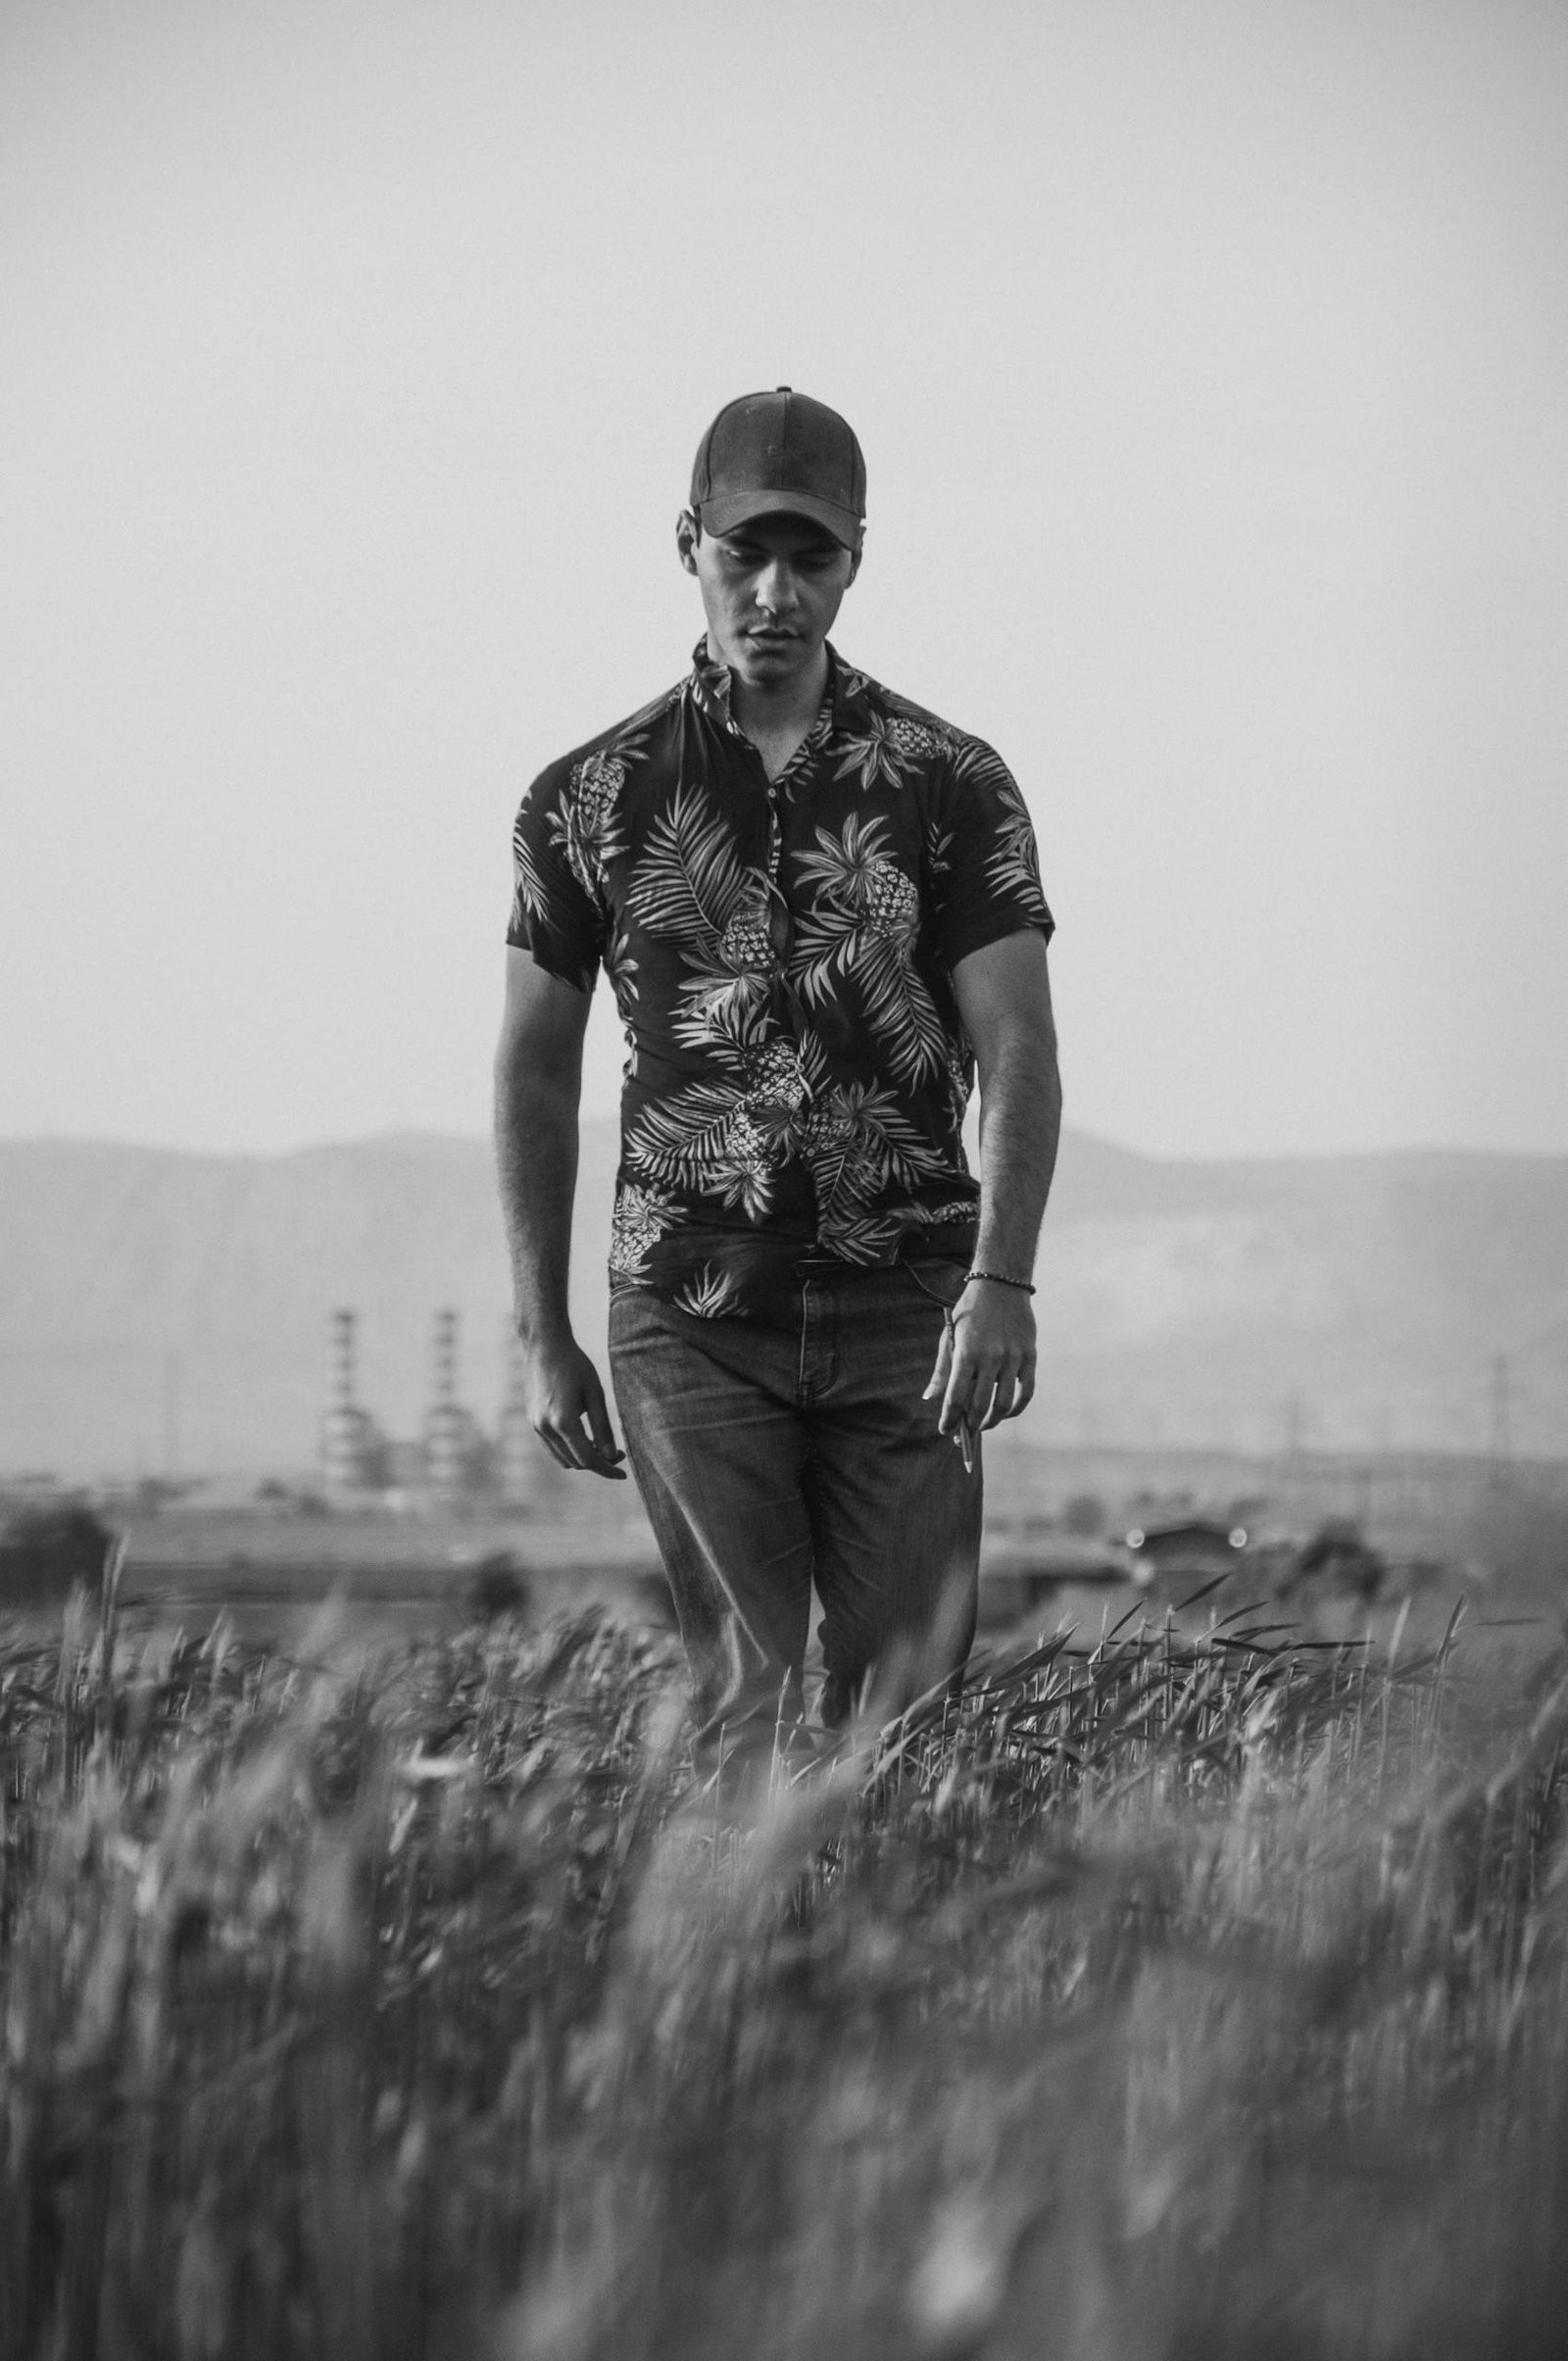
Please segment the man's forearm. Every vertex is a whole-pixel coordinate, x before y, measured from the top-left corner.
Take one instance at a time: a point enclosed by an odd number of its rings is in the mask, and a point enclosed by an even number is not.
[[[1038,1043],[1009,1043],[997,1059],[994,1071],[982,1076],[980,1127],[982,1183],[980,1219],[974,1268],[1025,1279],[1031,1272],[1057,1154],[1062,1104],[1059,1074],[1054,1045],[1043,1058]]]
[[[568,1277],[572,1212],[578,1156],[578,1080],[516,1065],[503,1058],[496,1076],[496,1151],[502,1206],[512,1267],[516,1323],[523,1337],[539,1339],[569,1335]]]

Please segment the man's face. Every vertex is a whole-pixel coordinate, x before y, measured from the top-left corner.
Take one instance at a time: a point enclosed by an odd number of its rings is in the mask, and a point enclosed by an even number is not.
[[[750,687],[779,689],[813,665],[837,615],[842,598],[858,567],[858,555],[848,552],[819,526],[804,518],[783,515],[756,519],[721,537],[699,532],[689,511],[681,516],[676,539],[683,566],[698,578],[707,618],[710,652]]]

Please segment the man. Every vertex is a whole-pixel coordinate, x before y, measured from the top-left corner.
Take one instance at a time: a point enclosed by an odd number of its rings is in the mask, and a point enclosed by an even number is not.
[[[1046,959],[1051,926],[1023,798],[993,751],[847,666],[826,638],[861,559],[866,476],[857,437],[834,411],[782,387],[728,404],[704,437],[675,540],[708,620],[690,675],[666,695],[542,772],[520,807],[497,1101],[498,1154],[531,1423],[564,1467],[624,1477],[599,1375],[570,1331],[566,1286],[582,1044],[597,967],[610,976],[629,1045],[612,1254],[611,1363],[628,1452],[664,1561],[692,1674],[700,1745],[729,1752],[767,1746],[798,1716],[813,1579],[823,1607],[823,1721],[887,1717],[962,1666],[973,1637],[981,1509],[979,1436],[1028,1403],[1036,1367],[1030,1274],[1054,1158],[1061,1107]],[[978,1063],[983,1183],[969,1177],[959,1133]]]

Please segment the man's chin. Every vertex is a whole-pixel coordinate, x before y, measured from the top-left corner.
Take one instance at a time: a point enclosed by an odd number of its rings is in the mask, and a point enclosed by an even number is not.
[[[812,652],[808,643],[797,638],[770,643],[743,642],[736,653],[734,667],[750,685],[776,684],[806,670],[809,664]]]

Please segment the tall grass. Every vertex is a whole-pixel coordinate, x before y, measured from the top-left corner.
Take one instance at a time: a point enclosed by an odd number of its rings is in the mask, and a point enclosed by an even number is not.
[[[1230,2356],[1557,2354],[1565,2345],[1568,2139],[1561,1835],[1565,1689],[1552,1673],[1499,1717],[1468,1697],[1453,1641],[1399,1662],[1231,1624],[1195,1642],[1170,1625],[1051,1641],[978,1665],[960,1699],[929,1699],[893,1732],[739,1801],[696,1781],[684,1753],[672,1646],[587,1616],[532,1635],[511,1621],[379,1659],[350,1652],[322,1626],[295,1657],[123,1622],[110,1594],[101,1616],[74,1600],[57,1638],[0,1649],[1,2349],[7,2356],[493,2356],[500,2361],[1052,2355],[1074,2361]]]

